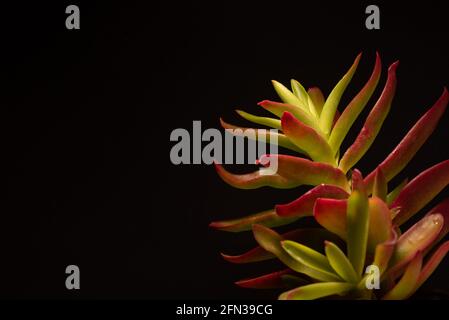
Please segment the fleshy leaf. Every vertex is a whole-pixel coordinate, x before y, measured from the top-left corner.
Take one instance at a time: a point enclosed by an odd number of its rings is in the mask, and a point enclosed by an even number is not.
[[[298,108],[308,112],[308,107],[293,93],[283,85],[280,83],[272,79],[272,83],[275,90],[283,102],[297,107]]]
[[[417,284],[415,288],[416,291],[432,274],[446,255],[449,251],[449,241],[446,241],[435,251],[425,264],[420,273]]]
[[[335,242],[337,242],[338,238],[326,230],[319,228],[302,228],[294,230],[285,233],[280,236],[284,240],[292,240],[303,244],[309,247],[317,249],[322,248],[323,241],[330,239]],[[239,255],[232,255],[222,254],[223,258],[229,262],[234,263],[249,263],[262,261],[272,259],[276,256],[259,246]]]
[[[234,283],[239,286],[244,288],[261,289],[267,289],[284,288],[288,287],[283,279],[283,276],[288,275],[294,273],[289,269],[279,271],[275,272],[265,275],[254,278],[241,280]],[[306,282],[304,279],[304,285]]]
[[[283,134],[275,132],[271,132],[270,130],[265,130],[264,134],[266,143],[272,143],[277,140],[277,145],[296,152],[304,154],[306,153],[294,144]],[[220,122],[222,127],[232,134],[236,136],[247,136],[249,139],[258,141],[258,137],[259,129],[240,127],[230,124],[226,122],[220,118]],[[255,134],[249,134],[245,135],[245,132],[250,132]],[[253,131],[246,131],[251,130]]]
[[[438,194],[442,190],[449,184],[449,160],[446,160],[424,171],[406,185],[397,198],[390,207],[393,209],[398,209],[398,213],[393,221],[398,225],[401,225],[420,210]]]
[[[308,285],[293,289],[289,291],[282,293],[279,297],[280,300],[311,300],[334,295],[341,295],[355,288],[353,284],[338,282],[326,282],[322,283],[316,283]]]
[[[329,241],[325,241],[325,252],[328,259],[330,265],[341,278],[348,282],[352,283],[356,283],[361,279],[356,273],[352,265],[346,256],[337,245]]]
[[[433,132],[445,110],[449,100],[449,93],[445,87],[443,93],[433,107],[424,114],[396,147],[379,166],[382,170],[385,176],[387,181],[389,181],[395,177],[409,162],[431,134]],[[375,170],[365,178],[368,190],[372,188],[374,180]]]
[[[238,232],[250,230],[252,229],[252,225],[256,223],[261,224],[268,227],[274,227],[281,226],[290,223],[298,219],[295,217],[282,217],[278,216],[275,210],[271,209],[258,213],[254,214],[241,218],[229,220],[220,221],[212,222],[209,226],[213,228],[218,229],[223,231]]]
[[[405,186],[408,184],[408,179],[406,178],[387,195],[386,201],[389,206],[395,201],[397,197]],[[385,176],[384,177],[385,179]]]
[[[258,246],[242,254],[238,255],[230,255],[222,253],[221,254],[224,259],[229,262],[239,264],[258,262],[268,260],[275,258],[275,256],[271,253],[263,249],[262,247]]]
[[[276,157],[274,161],[278,161],[278,168],[277,173],[270,175],[262,174],[258,171],[246,174],[233,174],[228,172],[220,164],[215,164],[217,172],[224,181],[234,187],[242,189],[253,189],[265,186],[270,186],[276,188],[293,188],[302,185],[317,185],[323,183],[338,186],[347,189],[347,183],[345,175],[338,169],[326,164],[314,162],[306,159],[285,155],[266,155],[261,157],[260,162],[266,166],[268,166],[271,160]]]
[[[263,226],[255,224],[253,228],[254,237],[261,247],[267,251],[273,254],[287,266],[291,269],[297,272],[305,274],[314,279],[322,281],[330,281],[335,277],[330,277],[325,273],[319,271],[308,267],[302,263],[294,259],[282,248],[281,241],[284,240],[279,234],[272,230]]]
[[[336,111],[339,103],[342,96],[353,76],[357,68],[361,55],[360,53],[356,58],[354,62],[351,67],[334,88],[329,95],[323,107],[320,117],[320,126],[325,135],[329,135]]]
[[[291,79],[291,84],[292,90],[294,94],[303,104],[303,105],[308,106],[308,95],[306,91],[302,85],[296,80],[295,79]]]
[[[367,104],[377,85],[381,74],[381,61],[378,53],[376,51],[376,62],[370,78],[361,90],[346,107],[333,128],[329,139],[329,143],[335,154],[339,149],[343,141],[354,122]]]
[[[308,89],[308,95],[316,109],[318,115],[320,115],[325,102],[325,98],[321,90],[317,87],[312,87]]]
[[[320,198],[316,200],[314,208],[314,216],[316,221],[323,227],[331,232],[336,234],[343,239],[347,239],[346,221],[347,201],[345,200],[328,199],[324,198]]]
[[[353,170],[353,191],[348,199],[347,212],[347,243],[348,257],[357,274],[362,274],[365,260],[368,239],[369,221],[368,198],[362,187],[364,186],[359,186],[359,181],[362,179],[359,170]],[[354,183],[356,180],[357,184]]]
[[[431,245],[438,236],[442,228],[444,221],[443,215],[436,213],[435,214],[431,214],[423,218],[404,233],[400,237],[396,245],[395,251],[391,259],[390,268],[389,272],[393,274],[398,270],[409,262],[416,254],[419,251],[423,252]]]
[[[398,65],[398,62],[394,62],[390,67],[388,71],[388,77],[382,93],[375,105],[369,114],[359,134],[354,142],[347,150],[340,161],[339,168],[345,173],[359,161],[371,146],[380,130],[384,121],[388,114],[394,97],[396,86],[396,69]]]
[[[268,117],[264,117],[253,115],[244,111],[240,110],[236,110],[237,113],[243,118],[251,122],[262,125],[281,130],[281,124],[280,120]]]
[[[377,246],[377,245],[383,243],[389,239],[391,232],[392,225],[391,214],[387,204],[380,199],[376,197],[369,198],[369,221],[368,244],[368,251],[373,253]]]
[[[413,293],[415,288],[418,283],[419,276],[421,271],[422,263],[423,258],[421,252],[417,252],[407,267],[402,277],[396,285],[386,294],[381,298],[384,300],[401,300],[406,299]]]
[[[373,192],[373,196],[377,197],[385,202],[387,198],[388,187],[387,182],[383,173],[381,169],[379,167],[376,171],[376,173],[374,181]]]
[[[316,130],[320,130],[319,126],[317,126],[315,119],[308,113],[301,109],[299,109],[293,105],[265,100],[257,104],[273,114],[281,118],[284,112],[289,112],[293,115],[299,120],[303,123],[315,129]]]
[[[290,141],[294,143],[299,149],[303,150],[315,161],[330,164],[336,166],[335,160],[329,145],[325,139],[311,127],[308,126],[302,123],[298,120],[289,112],[284,112],[281,121],[283,131]]]
[[[300,217],[313,215],[313,210],[315,203],[315,201],[319,198],[346,199],[349,195],[346,191],[338,187],[330,185],[320,184],[307,192],[301,196],[297,199],[287,204],[275,206],[276,213],[280,216],[285,217]]]
[[[390,259],[393,254],[398,238],[397,234],[392,227],[390,232],[390,236],[388,240],[383,243],[378,244],[376,247],[374,257],[374,263],[379,269],[381,276],[386,269],[387,269]]]
[[[325,274],[330,278],[332,278],[336,281],[342,280],[335,274],[335,272],[330,265],[326,256],[308,247],[294,241],[286,240],[281,242],[282,246],[284,249],[291,257],[305,265],[311,268],[319,271]]]
[[[433,208],[426,216],[436,213],[438,213],[442,215],[444,220],[443,226],[435,242],[436,243],[437,243],[443,238],[444,238],[449,231],[449,198],[446,198],[446,199]]]

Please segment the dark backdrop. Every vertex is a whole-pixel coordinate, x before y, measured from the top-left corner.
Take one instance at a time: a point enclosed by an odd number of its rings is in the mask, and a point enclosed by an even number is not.
[[[232,112],[237,106],[253,113],[261,113],[255,103],[264,99],[277,99],[269,81],[274,78],[286,84],[292,76],[307,86],[319,85],[327,94],[359,53],[364,53],[359,69],[342,102],[344,106],[365,82],[373,65],[375,51],[379,50],[384,64],[381,87],[389,64],[400,58],[398,90],[393,107],[377,141],[357,167],[367,174],[387,155],[412,125],[439,96],[444,85],[449,85],[448,2],[398,2],[395,6],[379,3],[381,10],[381,31],[367,31],[364,26],[366,3],[350,3],[317,1],[244,5],[240,3],[214,2],[198,4],[107,2],[98,3],[74,1],[81,9],[81,30],[65,30],[65,0],[60,3],[1,4],[2,55],[0,76],[4,81],[0,91],[4,136],[2,152],[6,198],[1,204],[0,227],[0,293],[1,297],[168,298],[268,298],[277,296],[275,292],[258,292],[236,288],[232,281],[273,270],[273,263],[240,266],[227,264],[218,252],[239,253],[255,244],[250,234],[228,234],[208,229],[209,222],[256,212],[293,199],[307,188],[284,191],[264,188],[250,191],[233,189],[221,181],[210,165],[173,166],[169,158],[171,130],[181,127],[191,130],[192,120],[201,120],[204,128],[218,128],[220,115],[232,123],[246,124]],[[436,132],[393,184],[449,157],[449,113],[445,113]],[[448,289],[448,258],[422,290]],[[81,291],[65,290],[65,266],[75,264],[81,268]],[[343,147],[351,143],[362,124],[359,120]],[[449,194],[447,188],[432,205]]]

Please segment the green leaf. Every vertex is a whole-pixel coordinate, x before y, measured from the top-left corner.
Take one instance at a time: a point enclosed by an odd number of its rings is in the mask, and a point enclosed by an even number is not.
[[[320,115],[325,102],[325,98],[321,90],[317,87],[312,87],[308,89],[308,95],[310,100],[313,104],[317,112],[318,116]]]
[[[350,283],[356,283],[361,280],[359,276],[355,271],[352,265],[346,256],[337,245],[329,241],[325,241],[325,252],[328,259],[330,265],[341,278]]]
[[[329,139],[329,143],[335,155],[336,154],[351,127],[370,99],[378,83],[381,72],[381,61],[378,53],[376,51],[376,62],[370,78],[361,90],[353,99],[344,110],[334,126]]]
[[[274,209],[270,209],[265,211],[254,214],[240,218],[236,219],[212,222],[209,226],[213,228],[218,229],[223,231],[238,232],[251,230],[253,224],[262,224],[268,227],[275,227],[285,225],[290,223],[298,219],[297,217],[282,217],[278,216]]]
[[[228,172],[220,164],[215,164],[216,171],[224,181],[234,187],[242,189],[253,189],[265,186],[270,186],[276,188],[293,188],[302,185],[317,185],[323,183],[338,186],[346,190],[348,187],[345,175],[339,170],[329,165],[321,163],[317,163],[306,159],[285,155],[266,155],[261,157],[260,162],[266,166],[270,165],[270,161],[277,161],[277,172],[274,174],[262,174],[260,170],[252,173],[244,174],[233,174]]]
[[[356,58],[352,66],[334,88],[329,95],[323,107],[320,117],[320,126],[325,135],[329,135],[333,122],[336,111],[341,98],[346,88],[350,82],[357,68],[361,55],[360,53]]]
[[[236,110],[236,111],[240,116],[249,121],[258,124],[262,125],[281,130],[281,121],[277,119],[266,117],[256,116],[241,110]]]
[[[362,274],[365,262],[368,237],[369,225],[368,198],[362,187],[355,184],[354,181],[360,181],[361,175],[357,170],[353,170],[353,183],[357,188],[352,191],[352,193],[348,199],[347,216],[347,237],[348,257],[355,270],[358,275]]]
[[[297,272],[305,274],[314,279],[322,281],[329,281],[335,277],[329,277],[329,275],[312,268],[307,267],[307,266],[291,257],[282,247],[281,243],[284,239],[278,234],[274,231],[270,229],[260,225],[254,224],[253,229],[254,237],[261,247],[267,251],[272,253],[287,266],[293,270]]]
[[[267,130],[262,134],[264,134],[264,140],[268,143],[276,144],[287,149],[303,154],[307,154],[304,151],[300,149],[294,144],[283,134]],[[220,122],[222,127],[228,131],[229,133],[239,137],[248,137],[248,139],[258,141],[259,139],[259,133],[263,133],[258,129],[240,127],[227,123],[220,118]]]
[[[327,257],[316,251],[308,247],[293,241],[286,240],[281,242],[283,248],[291,257],[305,265],[311,268],[321,272],[327,275],[330,279],[334,279],[335,282],[341,280],[330,265],[328,261]]]
[[[275,90],[283,102],[297,107],[298,108],[308,113],[308,107],[299,98],[283,85],[280,83],[272,79],[272,83]]]
[[[443,93],[431,109],[426,112],[406,135],[393,151],[388,154],[387,158],[378,166],[382,169],[387,181],[389,181],[395,177],[409,162],[435,129],[441,117],[444,112],[449,101],[449,93],[445,87]],[[365,180],[368,190],[371,190],[374,180],[375,170],[367,176]]]
[[[393,203],[399,194],[405,186],[406,185],[408,184],[408,179],[406,178],[387,195],[386,201],[389,206]],[[384,177],[385,179],[385,176]]]
[[[322,248],[323,242],[328,239],[332,239],[332,241],[336,241],[340,240],[326,230],[319,228],[300,228],[282,234],[281,237],[286,240],[292,240],[303,244],[309,247],[318,249]],[[258,246],[238,255],[234,255],[222,254],[222,257],[229,262],[239,264],[256,262],[268,260],[275,258],[275,256],[261,247]]]
[[[305,125],[298,120],[289,112],[285,112],[282,117],[281,121],[282,125],[282,130],[292,143],[293,142],[300,149],[305,151],[314,161],[325,163],[336,166],[336,161],[326,140],[319,135],[313,128]]]
[[[304,104],[302,105],[308,106],[308,95],[306,91],[302,85],[296,80],[295,79],[291,79],[291,85],[294,95]]]
[[[283,103],[276,102],[265,100],[258,103],[258,105],[264,108],[264,109],[281,118],[284,112],[289,112],[295,116],[299,120],[303,123],[313,128],[318,132],[322,132],[316,120],[307,112],[292,105]]]
[[[323,283],[316,283],[304,286],[282,293],[279,297],[280,300],[311,300],[333,295],[341,295],[355,288],[353,284],[344,283],[340,282],[325,282]]]
[[[401,225],[416,213],[420,211],[426,205],[442,190],[449,184],[449,160],[446,160],[424,171],[406,185],[391,206],[392,209],[398,209],[398,213],[393,221],[398,225]]]
[[[421,271],[422,261],[423,260],[421,252],[417,252],[416,254],[407,267],[402,277],[396,285],[386,294],[382,298],[382,300],[401,300],[406,299],[413,293],[415,288],[418,283],[419,276]]]
[[[353,144],[347,149],[340,162],[339,167],[345,173],[357,163],[369,149],[374,141],[380,130],[384,121],[389,113],[395,92],[396,86],[396,69],[398,65],[398,62],[394,62],[390,67],[388,71],[388,77],[383,91],[375,105],[369,114],[359,134]]]
[[[306,106],[308,106],[310,112],[314,117],[318,119],[319,115],[315,106],[312,99],[309,96],[307,92],[304,88],[297,80],[291,79],[291,84],[293,92],[303,103]]]

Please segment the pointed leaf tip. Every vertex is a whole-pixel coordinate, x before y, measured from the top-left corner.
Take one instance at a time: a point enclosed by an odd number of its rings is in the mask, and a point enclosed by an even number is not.
[[[410,161],[432,133],[436,127],[447,106],[449,99],[449,94],[445,86],[442,94],[432,107],[421,117],[396,147],[379,166],[381,167],[387,181],[389,181],[395,177]],[[369,190],[371,190],[374,180],[375,171],[373,171],[365,179]]]
[[[365,85],[346,107],[333,128],[329,139],[329,143],[335,155],[337,153],[344,139],[357,118],[364,109],[378,84],[380,78],[382,66],[379,54],[376,51],[376,61],[371,76]]]
[[[339,168],[345,173],[359,161],[364,156],[371,146],[378,134],[390,110],[396,89],[396,69],[398,64],[394,63],[389,69],[387,80],[383,90],[379,98],[367,118],[359,134],[352,145],[348,148],[339,163]]]

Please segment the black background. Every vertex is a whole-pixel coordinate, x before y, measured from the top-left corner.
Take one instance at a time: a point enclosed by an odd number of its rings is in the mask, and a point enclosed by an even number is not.
[[[221,259],[219,252],[239,253],[255,244],[251,234],[229,234],[208,229],[208,224],[214,220],[236,217],[260,211],[294,199],[306,189],[284,190],[263,189],[246,191],[231,188],[220,180],[212,167],[203,165],[175,166],[170,163],[170,131],[179,127],[191,130],[193,120],[201,120],[204,128],[219,128],[219,116],[231,122],[246,125],[232,111],[237,107],[263,115],[255,103],[265,99],[278,100],[268,80],[276,79],[284,83],[295,77],[307,87],[318,85],[327,95],[358,53],[364,53],[360,66],[342,101],[343,107],[366,81],[372,68],[376,49],[384,62],[379,94],[388,64],[400,59],[398,87],[393,107],[376,142],[357,167],[367,174],[389,153],[412,125],[439,96],[444,85],[449,85],[448,1],[377,3],[381,10],[381,31],[365,30],[365,2],[296,1],[292,3],[251,4],[220,2],[188,4],[137,2],[75,2],[81,9],[81,30],[66,30],[65,25],[65,7],[73,2],[1,4],[2,61],[0,72],[3,84],[0,91],[4,137],[2,156],[5,161],[6,199],[2,202],[0,220],[0,296],[11,298],[273,298],[278,293],[244,290],[233,285],[234,281],[280,268],[271,262],[254,265],[231,265]],[[449,157],[449,113],[445,113],[435,132],[407,168],[393,181],[393,185]],[[421,291],[449,288],[447,258]],[[81,268],[81,291],[68,291],[65,287],[65,266],[75,264]],[[360,119],[345,142],[343,148],[349,145],[362,125]],[[448,195],[447,188],[431,205]]]

